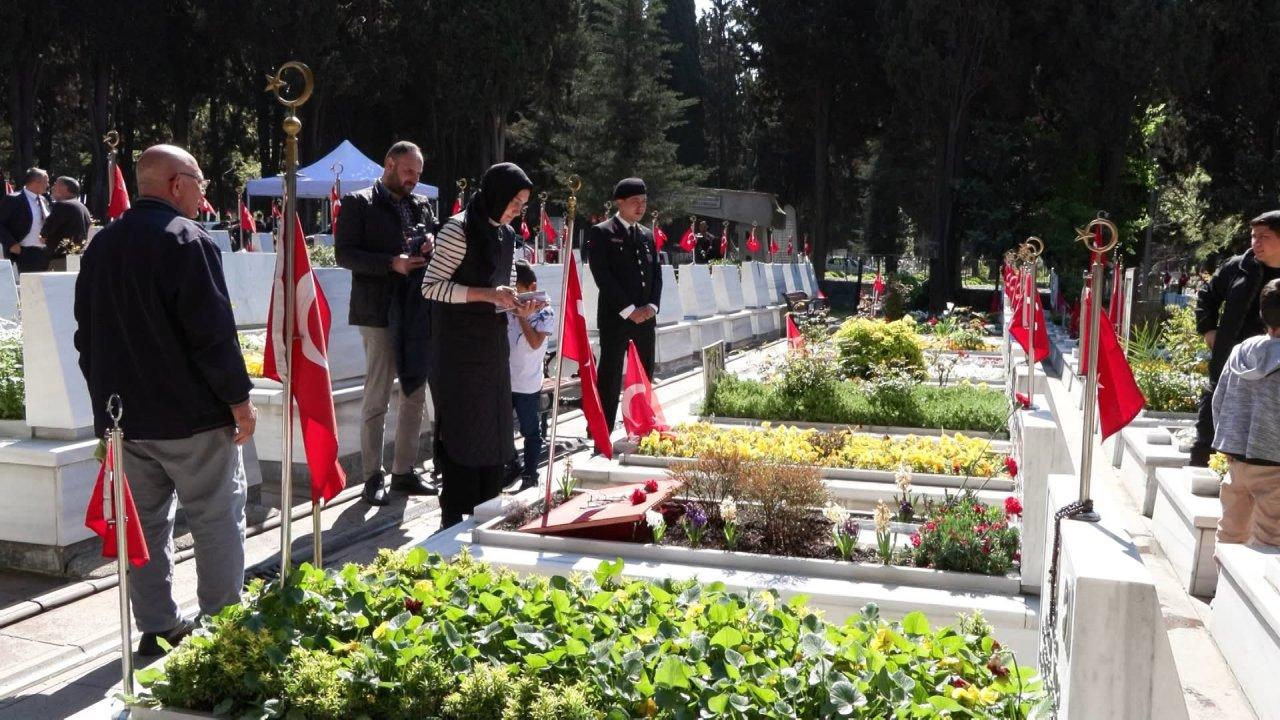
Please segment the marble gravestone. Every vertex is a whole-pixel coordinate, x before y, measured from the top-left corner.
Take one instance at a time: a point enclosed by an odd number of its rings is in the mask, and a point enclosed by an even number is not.
[[[224,252],[232,252],[230,235],[227,230],[210,230],[209,233],[217,246]]]
[[[0,259],[0,320],[5,320],[13,322],[17,322],[19,318],[19,307],[17,285],[14,278],[10,260]]]
[[[23,313],[22,320],[26,416],[27,424],[36,430],[37,435],[57,439],[72,439],[89,436],[92,432],[93,416],[86,383],[78,365],[78,354],[74,346],[76,323],[73,313],[77,273],[29,273],[22,276]]]
[[[361,378],[365,375],[365,355],[358,327],[348,324],[348,317],[352,281],[351,272],[344,268],[315,268],[313,271],[331,309],[331,321],[328,348],[328,360],[331,383],[337,384],[343,381]]]
[[[677,281],[674,267],[664,263],[661,267],[662,277],[662,287],[659,308],[659,313],[657,318],[659,326],[669,325],[677,323],[684,319],[684,308],[680,291]]]
[[[255,252],[275,253],[274,235],[271,233],[255,232],[252,236],[252,241]]]
[[[720,319],[717,315],[716,297],[707,265],[689,264],[681,267],[678,282],[681,299],[686,319],[690,320],[693,326],[693,339],[695,347],[700,348],[725,339]]]
[[[262,327],[267,323],[276,259],[275,253],[242,253],[222,252],[223,269],[237,327]],[[331,299],[330,308],[341,307],[345,315],[345,306],[338,306]]]
[[[749,340],[754,334],[751,312],[745,309],[745,301],[743,295],[739,269],[733,265],[717,265],[712,268],[712,278],[718,310],[724,316],[723,329],[726,340],[736,343]]]

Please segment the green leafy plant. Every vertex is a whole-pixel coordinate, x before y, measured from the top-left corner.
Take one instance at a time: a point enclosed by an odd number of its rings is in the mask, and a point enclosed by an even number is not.
[[[313,268],[322,268],[337,267],[335,248],[331,245],[315,244],[307,247],[308,257]]]
[[[0,419],[9,420],[20,420],[25,418],[25,388],[23,354],[23,345],[21,328],[17,323],[0,319]],[[1,279],[7,282],[8,278]]]
[[[833,340],[838,350],[840,368],[845,377],[858,378],[869,378],[888,370],[898,370],[919,378],[924,378],[924,357],[917,341],[918,337],[914,320],[907,318],[889,322],[856,317],[846,321],[834,334]]]
[[[1203,373],[1180,370],[1168,361],[1153,360],[1133,363],[1132,367],[1135,379],[1146,400],[1146,408],[1151,411],[1164,412],[1197,412],[1200,396],[1208,386],[1208,379]]]
[[[912,612],[896,622],[886,621],[872,604],[840,625],[828,624],[798,599],[783,603],[773,591],[730,593],[722,586],[670,580],[651,582],[626,580],[622,562],[603,562],[594,574],[568,577],[523,577],[461,556],[450,562],[417,548],[407,552],[383,551],[372,565],[320,570],[304,564],[284,584],[252,582],[241,603],[225,609],[172,651],[163,666],[140,671],[141,701],[232,717],[329,718],[530,720],[651,717],[795,718],[800,717],[1025,718],[1045,696],[1032,668],[990,661],[998,646],[988,624],[965,618],[962,627],[932,628],[922,613]]]
[[[1021,505],[1011,496],[1004,509],[991,507],[977,501],[971,490],[967,490],[935,507],[929,519],[921,525],[918,533],[912,536],[914,562],[919,566],[952,571],[1003,574],[1019,559],[1019,531],[1010,523],[1011,517],[1021,514]]]

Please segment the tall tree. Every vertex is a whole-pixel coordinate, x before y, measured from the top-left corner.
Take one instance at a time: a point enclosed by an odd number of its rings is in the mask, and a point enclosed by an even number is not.
[[[703,112],[706,152],[711,179],[718,188],[745,188],[747,184],[745,160],[747,136],[745,79],[742,52],[743,34],[740,22],[734,17],[739,7],[735,0],[711,0],[710,7],[699,20],[700,51],[705,83],[701,106]]]
[[[699,29],[694,0],[665,0],[665,11],[660,14],[659,26],[667,46],[665,53],[670,68],[667,85],[680,96],[695,101],[684,108],[681,120],[668,131],[668,137],[677,144],[677,161],[688,166],[699,166],[705,164],[707,156],[704,140],[704,105],[702,101],[706,92],[706,83],[700,55]]]

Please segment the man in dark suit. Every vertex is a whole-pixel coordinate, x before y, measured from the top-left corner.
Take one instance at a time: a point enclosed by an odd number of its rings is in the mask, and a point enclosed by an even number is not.
[[[639,225],[647,208],[646,186],[640,178],[627,178],[615,185],[614,197],[617,209],[615,216],[588,229],[586,239],[590,270],[599,290],[597,322],[601,347],[598,386],[606,421],[611,430],[615,421],[621,388],[623,365],[630,341],[634,341],[647,374],[652,378],[654,361],[656,321],[661,297],[662,274],[651,231]]]
[[[49,204],[44,195],[49,186],[48,174],[40,168],[30,168],[24,176],[23,189],[5,198],[0,204],[0,244],[3,248],[5,257],[13,261],[19,272],[41,272],[48,269],[48,253],[41,238],[42,227],[49,213]]]
[[[79,201],[80,189],[79,183],[73,178],[62,176],[55,180],[51,191],[54,201],[41,232],[48,252],[55,258],[60,258],[66,255],[71,245],[82,246],[86,239],[91,221],[90,213],[84,205]]]

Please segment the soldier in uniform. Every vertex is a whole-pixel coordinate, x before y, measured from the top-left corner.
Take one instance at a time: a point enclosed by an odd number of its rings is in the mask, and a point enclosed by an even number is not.
[[[652,379],[654,362],[656,322],[661,294],[662,275],[651,231],[639,225],[647,207],[646,186],[640,178],[627,178],[617,183],[613,195],[617,209],[615,216],[587,229],[586,240],[590,270],[599,291],[597,319],[601,351],[598,373],[598,388],[606,420],[611,430],[615,421],[622,381],[623,363],[630,341],[634,341],[646,373]]]

